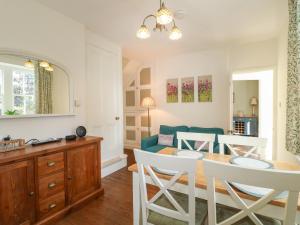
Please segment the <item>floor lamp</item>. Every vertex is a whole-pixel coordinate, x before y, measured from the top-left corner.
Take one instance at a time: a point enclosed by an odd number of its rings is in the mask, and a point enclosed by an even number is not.
[[[153,98],[151,97],[145,97],[142,101],[142,102],[141,106],[147,108],[148,116],[148,136],[152,135],[150,133],[150,106],[151,108],[155,106],[155,102]]]

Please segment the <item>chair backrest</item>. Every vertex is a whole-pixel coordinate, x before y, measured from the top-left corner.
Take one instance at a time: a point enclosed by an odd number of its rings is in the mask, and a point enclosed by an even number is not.
[[[224,147],[227,146],[231,153],[232,154],[236,156],[240,155],[237,151],[235,147],[232,145],[238,145],[243,146],[252,147],[243,153],[243,157],[248,157],[256,154],[254,153],[256,152],[263,156],[265,155],[265,151],[267,143],[267,139],[263,138],[253,137],[240,136],[234,135],[218,135],[218,141],[220,145],[220,153],[224,155]]]
[[[188,222],[189,225],[195,225],[195,175],[197,160],[189,158],[184,158],[176,156],[164,155],[155,153],[151,153],[136,149],[135,148],[134,153],[138,168],[139,179],[141,194],[141,200],[143,220],[143,225],[147,225],[148,211],[150,210],[163,215],[179,220]],[[181,205],[177,202],[169,191],[169,190],[183,174],[188,177],[187,194],[188,192],[188,212],[185,211]],[[154,185],[158,186],[160,190],[155,194],[153,198],[149,199],[147,194],[146,175],[145,177],[146,172],[149,175],[154,184]],[[161,169],[168,170],[176,171],[176,173],[172,176],[168,182],[162,181],[157,174],[153,171],[152,167]],[[155,202],[161,195],[164,195],[174,207],[175,211],[155,204]]]
[[[191,150],[201,151],[208,143],[209,146],[209,153],[213,153],[213,147],[215,138],[215,134],[203,133],[182,132],[177,132],[178,145],[178,149],[182,149],[183,143],[185,143],[187,147]],[[194,149],[194,147],[190,145],[191,144],[187,141],[197,141],[202,142],[198,149]]]
[[[257,225],[263,225],[259,218],[254,214],[263,208],[272,200],[277,196],[284,191],[288,191],[287,201],[285,207],[285,213],[284,218],[280,218],[284,221],[283,225],[295,225],[295,218],[297,209],[299,190],[300,192],[300,173],[298,172],[275,170],[266,170],[246,168],[204,159],[204,170],[207,181],[208,207],[209,225],[215,225],[219,224],[226,225],[234,224],[247,216]],[[224,221],[217,223],[216,216],[216,206],[215,183],[215,179],[222,182],[222,183],[227,190],[233,200],[241,210],[241,211]],[[270,189],[270,192],[263,197],[259,199],[251,205],[247,205],[244,200],[240,198],[235,189],[231,187],[230,182],[232,182]]]

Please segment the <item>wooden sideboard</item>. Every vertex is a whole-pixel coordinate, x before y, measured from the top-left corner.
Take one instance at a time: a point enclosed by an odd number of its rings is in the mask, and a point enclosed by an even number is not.
[[[104,193],[101,183],[101,164],[100,155],[102,137],[85,137],[72,141],[65,141],[33,147],[29,146],[24,150],[18,150],[5,153],[0,153],[0,225],[52,224],[57,220],[89,200],[98,197]]]

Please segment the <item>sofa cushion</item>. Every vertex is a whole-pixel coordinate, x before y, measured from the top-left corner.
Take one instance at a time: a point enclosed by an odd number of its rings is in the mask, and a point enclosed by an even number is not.
[[[161,125],[160,128],[160,134],[164,134],[168,135],[173,134],[175,138],[174,137],[173,143],[173,147],[177,147],[178,145],[177,132],[188,132],[189,130],[190,129],[186,126],[176,126],[174,127],[165,125]]]
[[[174,136],[173,134],[167,135],[163,134],[159,134],[158,137],[158,145],[160,145],[173,146]]]
[[[158,135],[154,135],[152,136],[143,138],[141,141],[141,149],[144,150],[152,146],[153,146],[157,145],[158,141]]]
[[[149,147],[143,150],[154,153],[156,153],[161,150],[169,146],[161,145],[155,145],[150,147]]]

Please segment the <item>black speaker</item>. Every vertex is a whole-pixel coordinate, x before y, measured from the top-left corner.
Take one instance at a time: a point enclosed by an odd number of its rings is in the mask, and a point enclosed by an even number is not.
[[[78,137],[82,137],[86,136],[86,134],[87,132],[85,127],[83,126],[79,126],[78,128],[77,126],[76,133]]]

